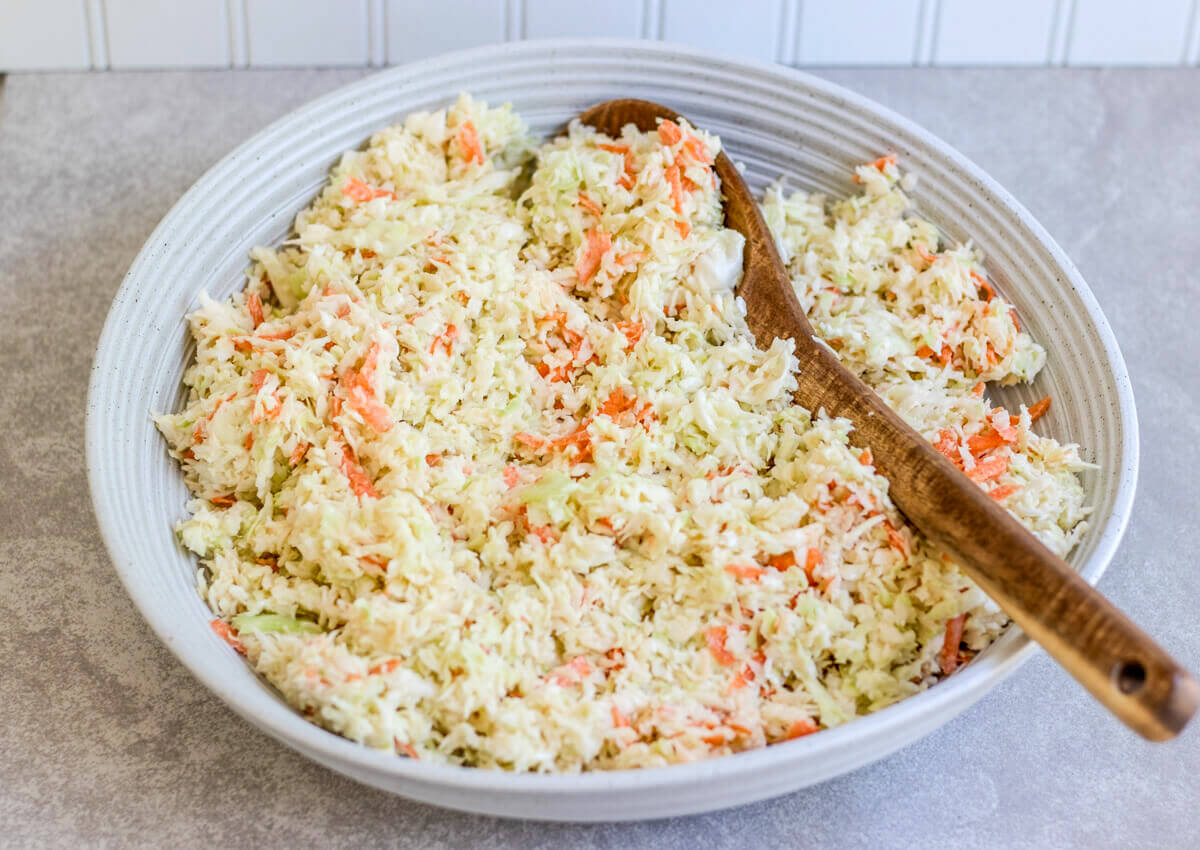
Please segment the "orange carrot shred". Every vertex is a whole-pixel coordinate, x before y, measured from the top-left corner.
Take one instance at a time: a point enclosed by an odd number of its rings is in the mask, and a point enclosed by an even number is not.
[[[724,648],[728,630],[723,626],[713,626],[706,630],[705,635],[707,647],[720,665],[727,666],[734,664],[737,659]]]
[[[358,202],[365,202],[381,197],[395,198],[394,192],[381,189],[374,189],[356,177],[350,176],[343,186],[343,194]]]
[[[576,274],[581,284],[586,284],[590,282],[599,270],[604,256],[612,247],[611,236],[606,232],[598,228],[590,228],[585,235],[585,243],[575,264]]]
[[[752,581],[758,581],[766,571],[762,568],[750,565],[731,564],[725,566],[724,570],[735,577],[740,579]]]
[[[629,721],[616,705],[611,706],[611,714],[614,728],[629,727],[630,725]]]
[[[457,138],[459,146],[462,151],[465,163],[474,161],[481,165],[486,161],[473,121],[467,120],[459,127]]]
[[[680,180],[680,174],[678,166],[671,166],[665,170],[665,174],[670,190],[673,210],[678,214],[682,214],[683,210],[682,202],[683,198],[682,188]]]
[[[505,467],[502,474],[505,485],[510,490],[514,488],[519,481],[519,473],[516,467],[510,465]]]
[[[658,131],[658,135],[662,144],[668,146],[678,143],[683,137],[682,129],[673,121],[668,119],[663,121],[659,124]]]
[[[297,443],[289,458],[289,465],[295,466],[303,459],[307,452],[309,447],[308,442],[301,442]]]
[[[869,466],[873,465],[873,455],[870,448],[866,448],[859,456],[859,460],[862,465]]]
[[[777,570],[784,571],[797,565],[797,561],[793,552],[790,551],[768,557],[767,562],[769,566]]]
[[[995,295],[995,291],[989,282],[973,270],[968,273],[976,282],[980,289],[984,291],[986,297],[986,301],[990,302]]]
[[[790,725],[785,735],[786,739],[790,740],[808,735],[818,731],[818,726],[809,719],[798,720]]]
[[[1010,484],[997,487],[989,491],[988,495],[995,500],[1000,501],[1017,492],[1022,488],[1018,485],[1012,485]]]
[[[943,646],[939,654],[939,661],[943,674],[947,675],[953,672],[957,667],[959,646],[961,642],[965,617],[963,613],[947,621]]]
[[[968,477],[977,482],[987,481],[996,478],[1007,470],[1010,459],[1006,456],[995,455],[984,459],[976,463],[975,467],[967,472]]]
[[[1050,396],[1047,396],[1030,406],[1028,410],[1030,416],[1031,422],[1035,421],[1043,415],[1049,410],[1052,401]]]
[[[214,619],[210,621],[210,627],[215,634],[227,643],[239,653],[245,655],[246,651],[244,646],[232,628],[225,621],[218,619]]]
[[[803,569],[810,584],[815,584],[814,571],[818,567],[823,563],[823,554],[818,548],[808,548],[806,555],[805,565]]]
[[[645,328],[643,324],[639,322],[620,321],[615,323],[616,328],[626,337],[630,346],[636,344],[643,335]]]
[[[252,320],[254,329],[264,322],[264,318],[263,309],[260,297],[256,292],[251,292],[247,299],[247,308]]]
[[[602,215],[603,211],[601,207],[596,202],[592,200],[585,194],[581,192],[578,196],[578,202],[582,207],[598,217]]]

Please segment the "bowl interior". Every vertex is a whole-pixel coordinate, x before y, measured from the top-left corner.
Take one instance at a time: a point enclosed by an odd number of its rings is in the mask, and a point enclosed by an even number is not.
[[[811,768],[756,794],[780,793],[880,756],[912,738],[894,734],[903,725],[926,731],[944,722],[992,686],[1026,654],[1027,640],[1013,628],[960,675],[916,698],[820,736],[712,763],[608,775],[472,777],[487,772],[419,765],[367,751],[311,726],[285,704],[206,628],[211,615],[194,590],[195,563],[175,543],[171,527],[185,514],[186,488],[149,418],[149,410],[176,409],[182,402],[181,376],[192,354],[184,319],[202,290],[219,299],[241,287],[250,247],[282,241],[295,214],[315,195],[339,155],[409,112],[446,106],[461,90],[493,103],[511,101],[537,135],[549,136],[584,108],[611,97],[640,96],[666,103],[721,137],[756,191],[781,178],[788,186],[842,195],[852,192],[851,167],[887,152],[898,152],[902,166],[920,174],[915,196],[919,209],[955,240],[971,239],[982,249],[996,286],[1014,302],[1026,327],[1048,350],[1048,365],[1033,386],[1004,390],[1005,404],[1054,396],[1045,431],[1079,443],[1086,459],[1100,465],[1082,480],[1094,512],[1091,526],[1068,560],[1094,583],[1110,559],[1128,516],[1136,473],[1136,422],[1123,361],[1100,310],[1073,266],[1034,220],[1003,190],[958,154],[909,122],[835,86],[782,67],[752,64],[661,44],[586,41],[512,44],[451,55],[378,74],[313,103],[267,129],[220,162],[186,194],[150,238],[119,291],[102,336],[93,372],[88,415],[89,473],[98,519],[119,574],[153,628],[190,669],[245,717],[326,764],[404,793],[458,805],[428,788],[476,787],[538,794],[632,789],[649,782],[697,783],[775,762]],[[695,803],[645,811],[654,814],[714,807]],[[463,807],[500,812],[497,806],[465,801]],[[726,806],[755,797],[724,796]],[[855,756],[838,761],[839,748]]]

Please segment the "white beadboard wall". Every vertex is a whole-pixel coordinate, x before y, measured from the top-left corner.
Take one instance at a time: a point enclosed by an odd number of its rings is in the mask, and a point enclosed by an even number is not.
[[[0,72],[15,71],[106,69],[376,66],[399,63],[459,48],[502,41],[563,36],[604,36],[666,40],[794,65],[1071,65],[1200,65],[1200,0],[428,0],[6,0],[0,0]]]

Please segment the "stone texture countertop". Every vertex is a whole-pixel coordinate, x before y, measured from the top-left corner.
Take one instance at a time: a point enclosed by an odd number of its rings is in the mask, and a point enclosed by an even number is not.
[[[466,815],[408,802],[354,783],[301,757],[240,720],[190,676],[153,635],[124,593],[98,535],[84,475],[84,408],[91,358],[110,302],[136,253],[165,212],[206,169],[239,143],[294,107],[367,73],[363,71],[194,72],[12,75],[0,87],[0,679],[0,847],[279,847],[697,848],[1200,847],[1200,724],[1166,746],[1147,744],[1110,717],[1077,685],[1042,654],[958,719],[883,762],[790,796],[709,815],[635,824],[551,825]],[[1200,70],[1064,70],[844,69],[821,74],[875,99],[939,134],[1000,181],[1038,217],[1083,272],[1112,324],[1132,374],[1142,434],[1141,481],[1129,530],[1100,588],[1194,670],[1199,668],[1200,532],[1200,359],[1194,349],[1200,329]]]

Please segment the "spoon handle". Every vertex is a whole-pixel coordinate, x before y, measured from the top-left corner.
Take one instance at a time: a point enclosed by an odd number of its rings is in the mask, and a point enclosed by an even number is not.
[[[1194,678],[1154,641],[907,424],[881,398],[842,365],[827,347],[815,341],[806,317],[790,286],[770,285],[771,275],[754,273],[748,268],[739,291],[749,307],[747,319],[761,346],[778,336],[795,338],[800,365],[796,397],[805,407],[848,419],[854,424],[853,442],[871,447],[876,469],[889,480],[891,499],[913,524],[949,554],[1009,616],[1117,717],[1148,739],[1165,740],[1179,733],[1197,709],[1200,689]],[[716,163],[727,194],[727,224],[745,234],[760,234],[746,245],[748,262],[781,263],[761,216],[745,184],[728,161]]]
[[[1165,740],[1179,733],[1196,710],[1200,695],[1196,681],[1168,653],[1041,542],[893,412],[875,393],[829,393],[827,387],[851,377],[829,352],[815,343],[801,353],[801,393],[806,400],[821,399],[829,415],[849,417],[856,429],[855,442],[871,446],[877,469],[890,481],[890,494],[897,507],[927,536],[951,556],[1008,615],[1116,716],[1149,740]]]
[[[919,435],[814,337],[755,199],[731,160],[722,152],[714,165],[722,183],[726,225],[746,236],[743,278],[737,292],[747,306],[746,320],[759,345],[765,347],[778,337],[794,339],[800,366],[796,401],[807,409],[849,419],[855,428],[854,443],[871,448],[876,468],[890,481],[890,497],[909,520],[952,557],[1009,616],[1117,717],[1148,739],[1165,740],[1178,734],[1198,708],[1200,687],[1163,649]],[[581,121],[616,136],[627,122],[652,132],[661,118],[679,119],[675,111],[644,100],[627,99],[604,102],[580,114]]]

